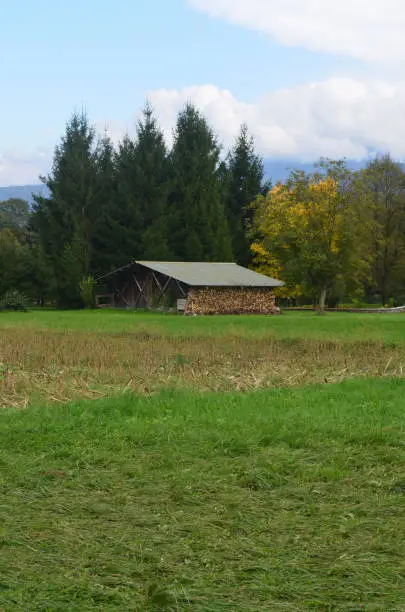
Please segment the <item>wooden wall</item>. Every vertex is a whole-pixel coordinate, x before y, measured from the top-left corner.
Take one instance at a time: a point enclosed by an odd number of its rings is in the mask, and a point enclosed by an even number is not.
[[[149,309],[166,308],[176,308],[176,303],[178,299],[187,297],[188,288],[180,283],[161,274],[152,271],[138,265],[134,265],[117,272],[104,280],[102,289],[98,290],[97,293],[108,295],[112,296],[112,306],[119,308],[145,308]]]

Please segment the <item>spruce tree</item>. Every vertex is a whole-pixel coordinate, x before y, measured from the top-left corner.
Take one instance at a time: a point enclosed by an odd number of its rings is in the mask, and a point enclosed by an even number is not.
[[[94,224],[97,214],[95,194],[96,181],[95,148],[95,132],[89,124],[86,114],[74,114],[67,125],[65,134],[55,152],[51,173],[43,179],[50,192],[50,197],[35,197],[35,223],[39,230],[42,247],[52,261],[56,283],[56,300],[58,305],[63,307],[79,305],[81,301],[78,284],[81,277],[89,273],[92,255],[92,239]]]
[[[103,138],[99,140],[96,151],[96,183],[95,196],[97,204],[97,217],[95,221],[93,236],[93,254],[90,273],[96,278],[113,270],[121,264],[119,257],[121,229],[117,223],[116,182],[115,153],[111,140],[106,133]]]
[[[187,104],[179,114],[174,136],[174,143],[171,155],[172,188],[170,198],[170,246],[177,259],[188,261],[228,261],[232,259],[232,253],[229,232],[221,197],[220,166],[219,162],[220,150],[217,139],[204,116],[191,104]]]
[[[135,165],[134,165],[136,192],[140,205],[143,223],[142,254],[142,259],[159,260],[169,259],[171,255],[168,244],[167,212],[169,188],[169,171],[168,156],[163,134],[159,127],[150,105],[147,103],[143,112],[143,118],[138,122],[134,153]]]
[[[144,229],[144,216],[138,190],[138,186],[136,162],[135,142],[126,135],[119,147],[115,158],[116,174],[116,191],[114,213],[111,226],[111,239],[115,246],[116,267],[126,265],[132,260],[142,258],[142,248]]]
[[[249,206],[263,190],[262,184],[264,175],[263,160],[255,151],[254,139],[249,134],[247,125],[243,124],[234,146],[228,155],[226,169],[223,173],[224,185],[224,195],[226,202],[226,208],[232,239],[233,250],[237,262],[244,266],[250,263],[250,250],[247,235],[252,218],[252,214]]]

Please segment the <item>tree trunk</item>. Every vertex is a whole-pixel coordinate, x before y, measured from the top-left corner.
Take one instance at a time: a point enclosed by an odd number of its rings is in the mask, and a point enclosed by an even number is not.
[[[319,309],[320,311],[324,311],[326,302],[327,291],[326,289],[322,289],[320,294],[319,305]]]

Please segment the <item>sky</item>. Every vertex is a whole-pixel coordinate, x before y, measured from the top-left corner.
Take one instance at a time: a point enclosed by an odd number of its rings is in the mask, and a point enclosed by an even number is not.
[[[246,121],[262,155],[269,158],[313,161],[322,156],[360,159],[377,152],[391,152],[395,158],[405,159],[405,79],[402,68],[405,58],[405,3],[401,0],[63,0],[14,0],[0,3],[0,186],[37,183],[40,175],[49,171],[54,149],[72,112],[84,109],[100,133],[106,129],[116,143],[127,132],[131,134],[146,99],[151,101],[169,141],[178,111],[188,101],[193,102],[205,113],[226,147],[231,146],[242,122]]]

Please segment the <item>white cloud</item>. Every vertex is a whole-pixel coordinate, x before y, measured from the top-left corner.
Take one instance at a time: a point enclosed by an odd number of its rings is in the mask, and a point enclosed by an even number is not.
[[[403,119],[405,104],[405,83],[395,84],[350,78],[332,78],[327,80],[271,92],[250,103],[238,99],[229,91],[220,89],[212,85],[193,86],[182,89],[163,89],[150,92],[149,97],[170,143],[177,114],[187,101],[195,103],[205,114],[227,148],[232,144],[242,122],[247,122],[250,130],[255,137],[258,150],[266,157],[281,158],[295,158],[304,161],[313,161],[322,156],[337,158],[343,157],[360,159],[366,157],[371,151],[390,152],[396,158],[405,160],[405,123]],[[0,152],[0,186],[38,182],[38,175],[48,172],[52,155],[50,151],[38,151],[24,155],[19,152]],[[127,126],[114,121],[96,123],[101,134],[105,126],[116,144],[127,131]],[[133,134],[133,121],[130,125]]]
[[[217,131],[225,145],[229,146],[238,132],[241,123],[246,120],[251,132],[255,135],[257,146],[263,155],[270,157],[294,157],[311,161],[320,156],[358,158],[365,157],[372,150],[380,152],[390,151],[396,158],[405,157],[405,123],[402,118],[405,105],[405,85],[395,85],[344,78],[333,78],[324,81],[276,91],[268,94],[249,104],[237,99],[228,91],[219,89],[212,85],[190,87],[180,90],[163,89],[150,93],[149,97],[167,134],[171,132],[178,110],[188,101],[195,103],[204,113]]]
[[[48,172],[50,163],[51,156],[49,152],[45,150],[37,150],[33,152],[23,152],[14,150],[0,151],[0,186],[31,184],[39,183],[39,176]]]
[[[402,62],[405,58],[405,3],[400,0],[299,0],[185,0],[193,7],[214,16],[267,34],[281,44],[347,56],[371,62],[389,61]]]
[[[123,136],[127,131],[130,136],[133,136],[133,132],[134,130],[133,126],[127,127],[121,122],[113,120],[108,120],[104,119],[96,122],[94,126],[96,131],[96,137],[101,138],[107,135],[115,146],[122,140]]]

